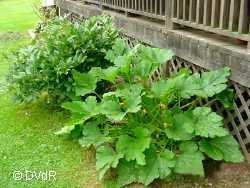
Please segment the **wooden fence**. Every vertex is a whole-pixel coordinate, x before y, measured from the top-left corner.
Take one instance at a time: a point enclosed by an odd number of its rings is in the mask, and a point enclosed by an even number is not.
[[[248,42],[248,46],[250,49],[250,29],[249,25],[250,15],[250,0],[84,0],[84,2],[98,5],[103,8],[107,8],[112,9],[118,11],[123,11],[128,14],[130,13],[140,15],[146,16],[147,17],[166,21],[166,26],[169,29],[173,29],[181,25],[187,27],[201,30],[214,33],[236,39],[242,40]]]
[[[249,0],[173,0],[172,8],[172,21],[179,24],[198,29],[216,33],[221,34],[226,36],[243,40],[250,41],[249,30]]]

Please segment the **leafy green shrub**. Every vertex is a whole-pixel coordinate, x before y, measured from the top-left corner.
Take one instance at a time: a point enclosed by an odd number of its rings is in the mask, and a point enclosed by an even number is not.
[[[83,91],[83,95],[94,92],[97,82],[107,80],[116,84],[113,90],[101,96],[92,95],[87,97],[85,101],[76,101],[64,103],[63,107],[72,112],[72,120],[70,125],[61,129],[57,134],[69,134],[78,132],[79,143],[84,147],[88,148],[92,146],[96,148],[96,168],[99,172],[99,176],[101,180],[109,169],[117,169],[117,181],[119,186],[124,186],[133,182],[138,182],[148,186],[155,179],[164,179],[172,174],[193,175],[204,176],[203,161],[207,158],[229,162],[242,162],[244,159],[235,140],[223,126],[223,118],[214,112],[207,106],[197,106],[196,102],[202,99],[221,98],[215,96],[225,94],[227,87],[226,83],[230,74],[229,67],[209,72],[192,74],[187,70],[183,69],[176,74],[168,78],[153,82],[148,81],[149,76],[164,63],[171,59],[174,54],[170,51],[138,45],[132,49],[128,49],[122,40],[117,40],[113,50],[109,51],[106,58],[114,63],[114,66],[104,69],[99,67],[93,68],[87,73],[83,74],[76,73],[78,82],[81,76],[89,80],[89,85],[78,85],[77,90]]]
[[[58,103],[75,97],[72,70],[83,72],[88,72],[91,68],[96,66],[104,68],[108,67],[113,64],[104,58],[106,56],[106,52],[113,46],[115,40],[118,36],[118,31],[114,26],[111,18],[106,16],[100,16],[96,17],[93,17],[81,23],[72,23],[65,18],[56,18],[48,22],[46,26],[43,30],[33,42],[32,44],[18,51],[14,56],[14,65],[11,70],[9,78],[11,86],[15,93],[17,99],[23,101],[30,101],[38,97],[41,93],[45,92]],[[100,92],[105,88],[102,83],[99,88]]]

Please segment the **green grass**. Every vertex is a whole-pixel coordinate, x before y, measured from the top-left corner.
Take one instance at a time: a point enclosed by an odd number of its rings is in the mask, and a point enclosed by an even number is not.
[[[60,128],[65,120],[63,113],[49,110],[48,108],[41,103],[38,103],[27,106],[13,104],[8,96],[3,94],[4,95],[0,95],[1,99],[0,104],[1,108],[0,113],[1,124],[0,131],[0,157],[1,175],[0,185],[7,187],[49,187],[84,187],[84,184],[88,183],[89,176],[95,172],[86,164],[85,154],[77,143],[68,140],[57,138],[53,133]],[[56,180],[46,181],[32,179],[31,181],[17,181],[13,179],[12,174],[15,171],[25,172],[25,170],[34,171],[38,173],[41,171],[44,172],[51,170],[56,171]]]
[[[38,4],[40,0],[0,0],[0,32],[2,31],[23,32],[32,27],[37,22],[38,16],[32,12],[34,12],[34,4]]]
[[[26,188],[30,187],[34,188],[55,187],[61,188],[88,187],[96,187],[96,174],[94,169],[93,158],[81,148],[78,144],[73,141],[57,137],[54,133],[62,127],[67,118],[63,112],[53,111],[41,101],[29,105],[17,104],[13,102],[11,92],[7,91],[5,77],[11,63],[5,59],[5,56],[9,56],[11,52],[29,42],[29,37],[23,33],[33,26],[38,20],[31,6],[34,1],[22,0],[0,0],[0,187],[9,188]],[[45,181],[33,179],[29,181],[18,181],[14,180],[12,175],[14,171],[18,171],[25,172],[25,170],[39,172],[56,171],[56,181],[52,177],[51,181]]]

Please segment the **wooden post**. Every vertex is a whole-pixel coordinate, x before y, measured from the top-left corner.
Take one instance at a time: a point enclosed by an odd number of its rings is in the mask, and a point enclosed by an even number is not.
[[[220,1],[216,0],[212,0],[212,12],[211,25],[214,29],[215,28],[219,26],[219,22],[220,10]]]
[[[247,49],[249,53],[250,51],[250,22],[249,24],[249,34],[248,34],[249,36],[249,40],[247,44]],[[249,161],[250,163],[250,159],[249,157]]]
[[[177,29],[178,27],[178,25],[173,22],[172,19],[174,16],[175,7],[174,5],[176,4],[174,4],[176,0],[165,0],[165,13],[166,19],[165,24],[167,29]]]
[[[99,0],[99,8],[103,10],[103,0]]]
[[[233,32],[234,31],[238,31],[238,27],[239,15],[240,5],[240,1],[238,0],[231,0],[230,10],[229,21],[229,30]]]

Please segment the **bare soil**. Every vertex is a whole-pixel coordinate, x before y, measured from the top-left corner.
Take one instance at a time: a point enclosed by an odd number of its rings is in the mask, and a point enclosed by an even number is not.
[[[163,182],[159,182],[152,185],[152,188],[250,188],[250,163],[232,164],[221,163],[215,162],[208,162],[210,163],[206,164],[205,169],[207,177],[205,179],[196,177],[197,178],[185,176],[187,177],[181,177],[174,180],[176,181]]]

